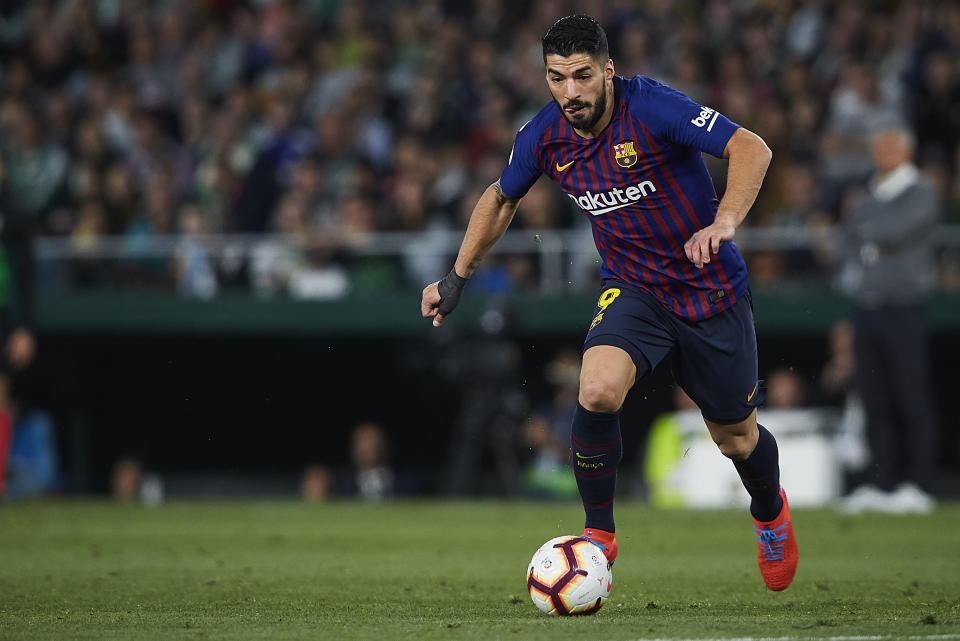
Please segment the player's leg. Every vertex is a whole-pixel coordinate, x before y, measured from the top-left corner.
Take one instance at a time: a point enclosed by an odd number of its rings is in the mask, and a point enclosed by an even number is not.
[[[637,375],[637,368],[629,354],[619,347],[601,344],[591,347],[584,352],[580,375],[580,384],[578,402],[589,411],[610,413],[620,411],[629,391],[635,383]]]
[[[758,544],[758,562],[766,585],[772,590],[782,590],[791,583],[797,564],[797,549],[786,498],[780,487],[778,444],[772,434],[757,422],[756,408],[762,397],[757,376],[757,347],[749,293],[731,308],[697,324],[684,324],[678,328],[679,348],[673,362],[676,379],[700,408],[712,438],[722,453],[731,459],[751,499],[751,510]]]
[[[618,466],[622,456],[622,444],[620,428],[620,415],[623,402],[636,379],[637,369],[629,354],[621,348],[609,345],[597,345],[585,350],[580,375],[580,389],[571,427],[571,452],[573,468],[585,513],[585,534],[602,545],[611,563],[617,554],[614,532],[613,504]]]
[[[705,419],[711,436],[723,454],[732,460],[744,485],[751,497],[751,510],[758,549],[758,564],[765,583],[769,589],[779,591],[789,586],[795,574],[798,560],[798,550],[786,495],[780,487],[777,443],[772,434],[756,421],[755,409],[746,420],[735,424],[720,424]]]
[[[623,456],[620,429],[620,411],[630,388],[663,358],[673,344],[673,339],[657,319],[656,301],[645,300],[648,295],[616,281],[607,281],[599,300],[593,321],[585,339],[578,400],[571,426],[571,450],[572,462],[585,513],[585,535],[605,548],[608,559],[612,562],[617,555],[613,504],[618,464]]]
[[[759,521],[768,521],[778,514],[782,505],[780,497],[778,448],[774,436],[757,422],[757,407],[764,396],[758,382],[757,345],[748,293],[731,308],[696,324],[683,324],[678,327],[679,345],[672,362],[674,376],[699,407],[712,437],[723,455],[731,459],[751,498],[751,514]]]
[[[720,424],[704,418],[712,438],[724,456],[731,459],[751,499],[750,511],[753,517],[760,521],[769,521],[775,518],[782,508],[782,501],[780,495],[778,447],[774,436],[757,422],[755,409],[745,420],[734,424]]]
[[[675,337],[661,317],[666,313],[650,294],[615,280],[605,282],[584,343],[583,364],[580,370],[580,395],[574,414],[570,437],[573,468],[586,516],[584,535],[606,547],[607,558],[612,561],[617,555],[616,531],[613,518],[613,498],[617,480],[617,467],[624,451],[620,436],[620,410],[631,387],[650,372],[673,348]]]

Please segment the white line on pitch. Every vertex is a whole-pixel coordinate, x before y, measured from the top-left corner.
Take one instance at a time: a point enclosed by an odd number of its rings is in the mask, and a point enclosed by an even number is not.
[[[632,641],[885,641],[895,639],[903,639],[911,641],[940,641],[960,639],[960,634],[938,634],[936,635],[869,635],[835,636],[820,637],[814,636],[754,637],[714,638],[693,638],[681,639],[671,638],[637,639]]]

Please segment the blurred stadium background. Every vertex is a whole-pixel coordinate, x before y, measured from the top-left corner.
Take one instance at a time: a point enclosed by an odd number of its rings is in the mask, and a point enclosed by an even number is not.
[[[524,200],[512,229],[472,280],[462,306],[440,332],[418,317],[419,290],[449,270],[467,217],[482,189],[498,177],[517,129],[546,102],[539,37],[556,18],[574,11],[590,12],[607,28],[618,74],[657,77],[763,136],[775,157],[759,199],[737,237],[750,267],[768,402],[781,408],[834,408],[825,430],[832,443],[849,397],[849,354],[843,327],[850,301],[836,284],[839,260],[832,243],[847,206],[869,176],[868,132],[883,122],[906,121],[917,136],[918,164],[939,188],[943,204],[935,246],[938,281],[929,308],[939,418],[937,494],[960,496],[960,437],[952,406],[960,342],[960,7],[955,2],[565,1],[128,0],[6,0],[0,8],[0,131],[3,217],[33,231],[38,360],[14,382],[22,413],[47,426],[25,465],[44,466],[56,494],[108,493],[179,496],[474,495],[565,495],[562,438],[579,348],[596,296],[596,260],[587,222],[554,187],[541,181]],[[624,494],[647,496],[655,479],[642,473],[651,424],[675,403],[668,372],[660,371],[626,406]],[[706,159],[719,191],[725,184],[725,162]]]

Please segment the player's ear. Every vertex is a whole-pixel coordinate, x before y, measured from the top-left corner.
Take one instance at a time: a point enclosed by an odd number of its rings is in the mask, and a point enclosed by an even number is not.
[[[604,76],[608,79],[612,78],[615,74],[614,64],[612,59],[608,59],[605,65],[604,72]]]

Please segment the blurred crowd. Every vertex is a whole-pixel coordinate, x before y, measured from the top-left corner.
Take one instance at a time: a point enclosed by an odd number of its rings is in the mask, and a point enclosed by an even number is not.
[[[421,0],[9,0],[0,5],[0,145],[2,149],[2,209],[4,217],[31,217],[38,233],[68,238],[79,249],[111,236],[137,246],[160,234],[182,238],[173,262],[143,260],[123,276],[145,285],[176,283],[201,296],[233,283],[306,296],[336,296],[353,289],[425,284],[449,267],[449,256],[429,251],[430,232],[460,229],[482,190],[498,178],[517,129],[547,102],[539,38],[558,17],[574,12],[592,13],[606,28],[618,74],[647,74],[718,110],[766,139],[775,158],[748,225],[826,229],[840,220],[852,192],[870,175],[869,134],[891,123],[906,123],[917,137],[917,165],[934,180],[944,203],[942,222],[960,222],[960,4],[943,1],[865,2],[710,0],[589,1]],[[549,231],[586,224],[556,190],[541,181],[524,201],[515,227]],[[824,275],[830,258],[814,251],[749,255],[754,281],[777,282],[786,273]],[[208,233],[285,233],[285,242],[263,242],[239,258],[224,251],[213,256],[192,240]],[[423,231],[423,245],[408,248],[406,257],[375,259],[355,250],[375,231]],[[536,282],[536,266],[521,260],[503,266],[491,287],[524,287]],[[116,277],[94,266],[70,275],[81,284]],[[960,271],[948,260],[941,276],[943,286],[960,289]],[[718,189],[725,184],[725,162],[707,159]]]

